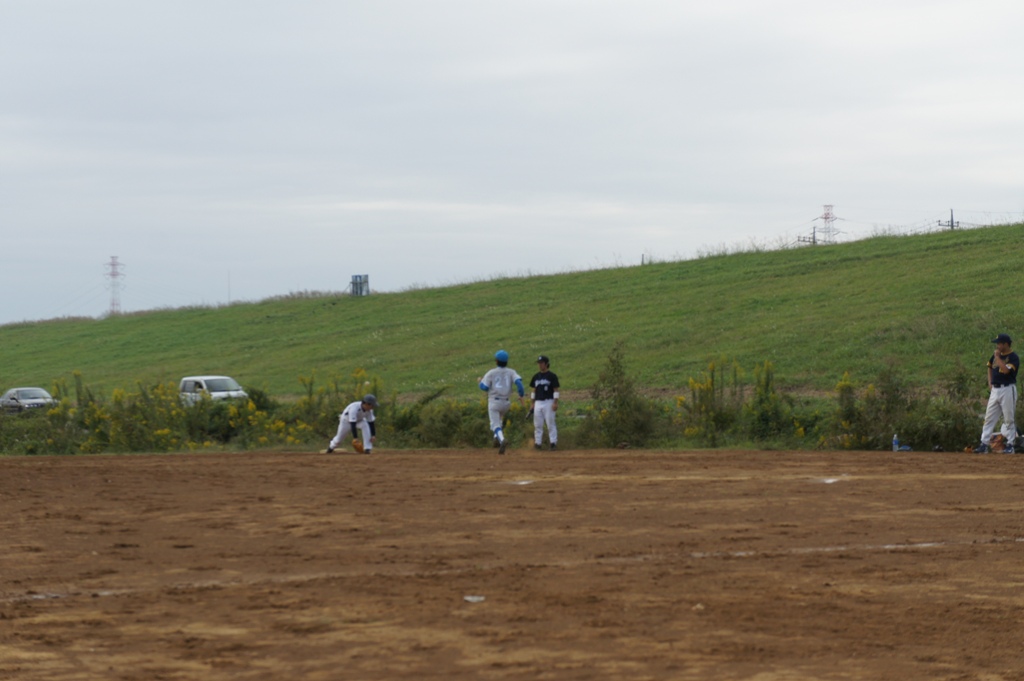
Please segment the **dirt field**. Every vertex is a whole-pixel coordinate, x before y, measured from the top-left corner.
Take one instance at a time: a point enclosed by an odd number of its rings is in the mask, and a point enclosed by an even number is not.
[[[988,681],[1024,678],[1024,456],[912,453],[513,451],[502,458],[490,451],[333,453],[0,458],[0,678],[80,680],[233,679],[685,679],[783,681],[807,679],[974,679]]]

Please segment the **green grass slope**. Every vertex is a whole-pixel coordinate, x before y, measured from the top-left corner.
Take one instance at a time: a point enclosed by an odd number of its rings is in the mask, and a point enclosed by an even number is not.
[[[476,378],[492,366],[493,353],[501,347],[511,352],[511,365],[527,378],[536,370],[535,355],[548,354],[566,389],[586,389],[594,382],[616,340],[625,342],[627,364],[640,386],[682,392],[712,357],[728,356],[750,373],[757,362],[773,361],[779,386],[794,390],[831,390],[846,371],[857,381],[871,381],[886,363],[897,362],[915,384],[933,384],[959,362],[978,369],[980,386],[993,335],[1004,330],[1017,337],[1024,328],[1014,255],[1024,236],[1024,224],[911,236],[882,236],[847,244],[717,256],[696,260],[545,276],[514,278],[356,298],[348,296],[292,297],[213,308],[184,308],[100,319],[71,319],[0,326],[0,389],[20,385],[49,385],[76,372],[101,396],[114,388],[173,381],[192,373],[225,373],[282,399],[303,392],[298,377],[347,378],[359,367],[381,380],[388,392],[413,395],[452,385],[452,395],[476,395]]]

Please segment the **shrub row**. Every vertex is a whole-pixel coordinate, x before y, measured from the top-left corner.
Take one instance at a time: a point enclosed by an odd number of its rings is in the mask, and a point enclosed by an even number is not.
[[[564,406],[558,415],[561,447],[724,447],[848,449],[889,449],[893,433],[915,449],[958,451],[977,442],[984,404],[978,383],[962,366],[954,367],[941,386],[930,392],[914,390],[896,366],[887,366],[874,381],[859,385],[847,374],[838,380],[833,395],[799,398],[778,389],[771,361],[754,366],[751,381],[742,367],[725,357],[710,359],[706,370],[688,380],[685,393],[670,398],[646,396],[630,377],[622,344],[615,345],[587,400]],[[53,387],[58,403],[53,409],[0,417],[0,452],[7,454],[55,454],[177,451],[267,448],[322,448],[336,430],[340,411],[369,391],[378,395],[377,423],[378,445],[383,448],[485,447],[491,444],[485,396],[473,400],[449,398],[443,389],[414,401],[385,396],[379,381],[360,369],[347,378],[335,377],[318,386],[313,375],[300,378],[304,393],[296,402],[280,403],[258,389],[247,387],[249,401],[201,401],[191,406],[181,403],[175,385],[137,386],[135,392],[117,390],[107,399],[97,398],[75,373],[73,387],[61,382]],[[520,406],[514,402],[506,432],[514,447],[532,441],[533,427]]]

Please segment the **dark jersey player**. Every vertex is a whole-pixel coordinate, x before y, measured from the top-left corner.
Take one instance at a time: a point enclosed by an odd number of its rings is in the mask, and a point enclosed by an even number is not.
[[[1008,334],[999,334],[992,342],[996,344],[996,349],[988,363],[988,382],[990,391],[980,444],[974,451],[980,453],[990,452],[990,444],[997,423],[1002,419],[1001,433],[1005,439],[1006,444],[1004,452],[1013,453],[1013,446],[1016,439],[1015,408],[1017,397],[1017,389],[1016,380],[1019,367],[1019,357],[1011,350],[1012,340]]]
[[[539,371],[530,380],[532,408],[535,430],[535,449],[542,449],[544,427],[547,427],[551,451],[557,449],[558,435],[556,420],[556,414],[559,402],[559,380],[556,374],[550,371],[550,362],[547,356],[541,355],[537,361]]]

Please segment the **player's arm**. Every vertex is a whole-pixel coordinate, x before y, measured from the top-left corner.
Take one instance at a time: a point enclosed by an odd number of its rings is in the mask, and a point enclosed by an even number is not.
[[[1008,366],[998,351],[993,354],[993,358],[994,368],[1000,373],[1005,374],[1010,372]]]

